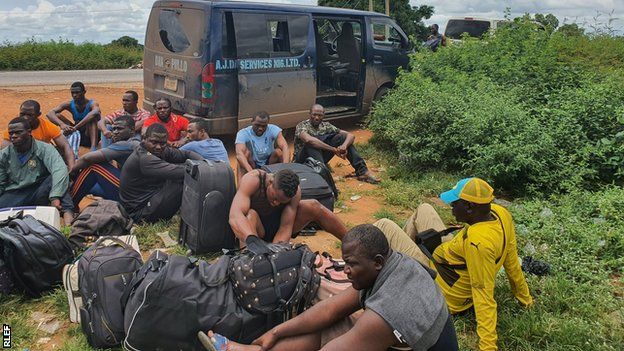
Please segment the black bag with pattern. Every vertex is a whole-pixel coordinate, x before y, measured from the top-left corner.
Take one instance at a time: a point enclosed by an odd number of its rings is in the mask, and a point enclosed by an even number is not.
[[[237,298],[242,306],[252,313],[286,312],[287,316],[289,312],[305,309],[311,305],[320,284],[320,276],[316,270],[315,263],[316,254],[309,250],[308,246],[301,244],[269,244],[254,236],[249,236],[247,240],[247,248],[236,255],[232,258],[230,268],[230,277],[233,283]]]

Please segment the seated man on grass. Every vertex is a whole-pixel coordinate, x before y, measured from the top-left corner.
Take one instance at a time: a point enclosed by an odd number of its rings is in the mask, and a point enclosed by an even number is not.
[[[73,167],[75,159],[73,152],[66,138],[59,127],[45,118],[40,118],[41,114],[41,108],[39,103],[34,100],[26,100],[21,104],[20,109],[19,116],[27,119],[30,125],[32,138],[47,143],[53,143],[65,161],[69,171]],[[3,136],[2,147],[8,146],[10,143],[8,131],[5,131]]]
[[[167,143],[176,148],[180,147],[186,143],[186,137],[189,121],[185,117],[172,113],[172,105],[170,100],[166,98],[160,98],[155,103],[155,113],[143,122],[142,134],[145,134],[146,129],[153,124],[161,124],[166,128],[168,135]]]
[[[139,98],[138,93],[132,90],[127,90],[122,97],[122,108],[111,113],[98,121],[98,127],[102,134],[102,148],[108,147],[111,143],[112,131],[112,125],[117,118],[124,115],[129,115],[135,120],[135,131],[138,137],[139,138],[145,120],[150,117],[151,114],[146,110],[138,107]]]
[[[237,178],[239,182],[243,175],[254,169],[258,169],[267,164],[282,163],[288,163],[290,156],[288,144],[282,134],[282,129],[276,125],[269,123],[270,117],[266,112],[262,111],[257,113],[253,116],[251,125],[238,131],[235,142],[236,155],[238,164],[237,171]],[[274,147],[277,143],[277,148]]]
[[[348,159],[351,165],[355,170],[355,174],[358,180],[374,184],[380,183],[379,181],[368,169],[366,163],[359,155],[354,145],[355,136],[351,133],[340,129],[328,122],[323,121],[325,114],[323,106],[316,104],[310,108],[310,117],[308,120],[301,122],[296,126],[294,146],[295,147],[294,156],[295,163],[303,163],[309,156],[326,164],[335,156],[337,156],[343,159]]]
[[[300,231],[310,222],[316,222],[326,231],[341,239],[347,231],[345,226],[335,214],[322,205],[316,200],[307,199],[301,201],[301,189],[298,175],[291,170],[285,169],[272,174],[266,172],[262,170],[254,170],[246,174],[242,178],[230,209],[229,222],[242,247],[249,236],[257,236],[268,242],[289,242],[292,236]]]
[[[185,170],[184,164],[187,159],[202,160],[201,156],[191,151],[179,150],[168,145],[168,139],[167,130],[164,125],[156,123],[147,128],[143,140],[128,158],[122,169],[120,179],[120,202],[133,220],[151,223],[161,220],[169,220],[179,209],[181,205]]]
[[[514,296],[524,306],[531,306],[533,302],[519,262],[514,224],[511,214],[503,207],[492,203],[494,197],[492,187],[480,178],[467,178],[461,180],[450,190],[440,195],[441,200],[450,205],[456,220],[467,224],[453,237],[449,235],[442,238],[442,242],[431,254],[414,242],[415,236],[431,228],[439,232],[444,230],[445,226],[436,211],[428,204],[421,205],[408,221],[404,230],[388,219],[382,219],[375,223],[387,237],[391,247],[395,250],[415,259],[437,271],[436,282],[440,287],[451,312],[455,314],[474,308],[479,339],[479,350],[484,351],[497,350],[497,303],[494,297],[496,274],[504,266]]]
[[[34,139],[31,134],[30,123],[24,117],[17,117],[9,122],[8,129],[11,144],[0,151],[0,208],[41,205],[46,206],[54,206],[62,213],[65,224],[70,225],[73,218],[73,204],[68,193],[69,178],[67,168],[57,150],[52,145]]]
[[[92,188],[97,185],[101,191],[100,195],[104,198],[110,200],[119,201],[119,180],[122,168],[125,162],[139,144],[140,140],[135,137],[135,121],[130,115],[123,115],[116,118],[113,123],[111,139],[112,144],[99,150],[89,152],[78,159],[71,172],[73,174],[78,174],[71,189],[71,193],[74,204],[77,206],[85,195],[91,192]],[[116,165],[110,163],[114,161]]]
[[[210,138],[208,131],[210,129],[209,120],[202,118],[196,118],[189,123],[187,137],[191,141],[187,143],[180,148],[182,150],[187,150],[195,152],[200,155],[205,159],[214,161],[219,160],[226,162],[229,162],[227,152],[222,141],[214,138]]]
[[[253,351],[270,350],[274,351],[352,350],[386,351],[390,347],[409,347],[413,350],[444,351],[458,351],[455,330],[443,296],[426,269],[416,261],[390,249],[387,241],[379,229],[371,225],[360,225],[353,228],[344,236],[342,250],[345,266],[344,270],[352,284],[346,291],[320,302],[296,317],[273,328],[249,345],[241,345],[209,332],[209,338],[200,335],[201,342],[218,350],[230,350]],[[328,340],[328,330],[362,308],[364,312],[357,320],[352,328],[332,340]],[[226,344],[226,348],[217,348],[215,344]]]
[[[47,113],[47,118],[60,127],[64,134],[68,139],[76,158],[78,157],[78,150],[80,146],[89,146],[92,151],[96,150],[99,140],[99,135],[97,123],[100,117],[100,108],[98,102],[92,99],[87,99],[85,85],[81,82],[73,82],[70,88],[72,100],[62,103]],[[61,112],[67,111],[72,115],[73,121],[68,120]]]

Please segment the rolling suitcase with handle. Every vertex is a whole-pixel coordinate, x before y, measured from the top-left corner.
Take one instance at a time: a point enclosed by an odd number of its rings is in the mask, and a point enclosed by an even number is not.
[[[334,193],[324,178],[313,169],[307,165],[296,163],[280,163],[276,164],[266,165],[261,168],[270,173],[275,173],[283,169],[290,169],[298,175],[300,180],[301,194],[301,199],[315,199],[331,211],[333,211],[335,198]]]
[[[236,191],[233,172],[229,164],[223,161],[195,160],[187,160],[183,196],[180,212],[181,218],[179,237],[179,243],[191,249],[192,253],[200,253],[215,252],[225,248],[230,249],[235,248],[235,237],[228,223],[230,207]]]

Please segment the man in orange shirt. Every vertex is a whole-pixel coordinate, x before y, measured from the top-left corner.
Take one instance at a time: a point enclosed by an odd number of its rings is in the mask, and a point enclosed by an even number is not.
[[[164,125],[168,133],[168,144],[177,148],[183,146],[187,141],[186,137],[189,121],[185,118],[179,115],[172,113],[171,102],[168,98],[161,98],[156,101],[155,105],[156,113],[151,116],[143,123],[142,134],[144,134],[148,127],[153,124],[158,123]]]
[[[73,167],[75,159],[72,151],[67,140],[58,126],[44,118],[39,118],[41,115],[40,104],[34,100],[25,100],[20,106],[20,111],[19,116],[27,119],[31,127],[31,133],[32,137],[46,143],[53,143],[59,151],[65,162],[68,166],[69,171]],[[9,135],[8,130],[3,133],[2,148],[3,148],[11,144],[9,140]]]

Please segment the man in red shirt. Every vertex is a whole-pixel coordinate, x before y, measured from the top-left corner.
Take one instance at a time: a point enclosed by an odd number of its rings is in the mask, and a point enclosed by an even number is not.
[[[144,134],[147,128],[154,123],[158,123],[164,125],[168,133],[168,144],[174,147],[180,147],[186,143],[186,135],[189,122],[187,119],[179,115],[172,113],[171,102],[168,98],[161,98],[157,100],[155,105],[156,113],[151,116],[143,123],[142,134]]]

